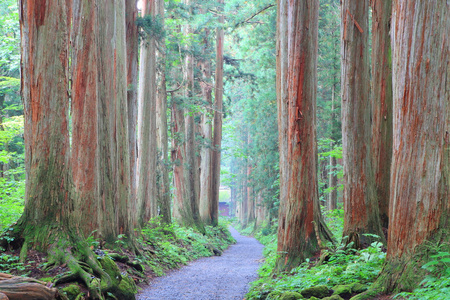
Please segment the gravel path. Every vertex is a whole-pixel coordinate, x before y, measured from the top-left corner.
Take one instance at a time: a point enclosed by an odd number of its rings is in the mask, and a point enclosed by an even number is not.
[[[209,300],[218,299],[222,300],[235,299],[243,299],[249,288],[248,283],[257,279],[257,270],[259,266],[259,260],[262,259],[262,251],[263,247],[256,239],[240,235],[235,229],[230,227],[230,231],[237,243],[229,247],[221,256],[217,256],[199,259],[180,269],[172,272],[168,276],[156,278],[151,284],[137,295],[137,300],[185,300],[189,299],[202,300]]]

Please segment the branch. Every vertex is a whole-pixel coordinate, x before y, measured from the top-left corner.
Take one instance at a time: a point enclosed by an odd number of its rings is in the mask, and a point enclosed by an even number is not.
[[[172,93],[178,91],[184,84],[184,80],[178,87],[172,90],[167,90],[166,93]]]
[[[270,4],[259,11],[255,13],[248,18],[243,21],[236,24],[235,27],[236,28],[240,25],[244,23],[246,23],[255,17],[259,14],[272,7],[276,5],[274,4]]]

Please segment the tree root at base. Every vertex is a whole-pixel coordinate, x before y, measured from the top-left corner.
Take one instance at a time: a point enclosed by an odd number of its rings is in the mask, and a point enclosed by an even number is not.
[[[8,274],[0,273],[0,299],[19,300],[33,300],[37,299],[41,300],[54,299],[58,289],[47,287],[45,283],[32,278],[21,277],[13,276]]]

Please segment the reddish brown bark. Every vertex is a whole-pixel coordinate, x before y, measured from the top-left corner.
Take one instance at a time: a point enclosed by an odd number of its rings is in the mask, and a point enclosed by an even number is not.
[[[98,88],[98,73],[96,40],[98,31],[97,24],[97,16],[94,2],[89,0],[74,1],[73,18],[73,31],[74,37],[72,42],[74,46],[72,64],[72,151],[71,164],[74,187],[75,215],[81,230],[86,237],[97,229],[99,224],[98,215],[99,211],[98,178],[97,134]]]
[[[28,230],[27,234],[33,235],[35,230],[57,223],[67,224],[72,208],[69,191],[69,153],[68,112],[69,103],[68,94],[69,84],[68,61],[68,51],[70,27],[69,23],[71,7],[64,1],[45,0],[47,1],[20,1],[21,55],[21,90],[24,106],[24,119],[25,159],[26,177],[25,210],[18,224],[26,224]],[[49,244],[44,244],[40,246],[45,249]]]
[[[382,1],[372,1],[372,89],[371,94],[372,118],[372,151],[374,175],[375,175],[376,195],[378,201],[381,224],[383,228],[388,228],[390,172],[392,153],[392,76],[390,39],[389,35],[392,5],[392,0],[386,0]]]
[[[280,186],[287,184],[287,193],[280,199],[284,210],[280,210],[278,234],[278,252],[281,256],[277,261],[277,270],[288,270],[320,251],[321,241],[331,241],[331,235],[321,217],[318,195],[316,133],[315,126],[317,73],[318,1],[309,1],[281,1],[278,13],[278,32],[279,46],[278,63],[281,73],[276,75],[284,75],[288,77],[277,79],[279,84],[283,80],[287,82],[287,86],[278,85],[277,89],[284,89],[278,96],[287,95],[287,102],[278,99],[279,110],[282,110],[280,122],[286,122],[283,118],[287,117],[287,144],[280,144],[280,152],[286,152],[287,165],[284,167],[286,172],[282,179],[288,182],[280,182]],[[285,43],[283,35],[288,39]],[[279,108],[285,104],[286,108]]]
[[[447,0],[432,1],[398,1],[394,3],[392,20],[393,78],[393,154],[390,191],[390,208],[387,262],[376,284],[377,291],[388,292],[395,290],[411,290],[416,288],[425,275],[420,266],[437,249],[442,252],[449,251],[450,175],[450,80],[450,41],[447,36],[450,31],[450,5]]]
[[[449,4],[445,1],[434,1],[423,3],[416,2],[412,7],[398,2],[394,8],[393,73],[397,75],[393,82],[394,88],[394,111],[393,164],[392,168],[390,218],[388,258],[393,259],[401,257],[435,234],[437,230],[448,230],[448,216],[450,205],[449,174],[449,132],[450,94],[448,77],[450,59],[448,34],[449,24]]]
[[[370,243],[373,239],[362,234],[367,233],[378,235],[382,241],[385,241],[380,222],[378,204],[376,199],[374,175],[372,167],[370,127],[370,104],[369,93],[370,83],[369,79],[368,22],[369,0],[343,0],[341,13],[342,63],[342,124],[344,172],[344,193],[343,197],[345,214],[344,219],[344,237],[353,235],[355,233],[359,234],[360,240],[363,244]]]

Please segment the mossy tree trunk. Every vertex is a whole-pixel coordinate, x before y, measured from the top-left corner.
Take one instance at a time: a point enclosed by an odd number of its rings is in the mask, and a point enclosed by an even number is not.
[[[315,125],[317,81],[317,66],[318,12],[319,2],[315,0],[306,1],[280,1],[278,13],[278,64],[280,73],[276,76],[286,76],[277,79],[278,83],[285,81],[287,85],[276,87],[285,91],[277,96],[286,95],[286,99],[278,99],[280,117],[279,122],[286,123],[287,137],[286,144],[280,144],[280,152],[287,152],[287,163],[285,167],[286,175],[279,179],[288,182],[280,182],[280,186],[287,185],[287,192],[280,200],[282,208],[279,216],[278,239],[278,246],[277,250],[280,256],[277,260],[277,270],[289,270],[297,266],[307,258],[311,257],[321,250],[322,242],[331,241],[332,237],[321,216],[318,193],[316,132]]]
[[[435,1],[408,1],[396,2],[393,9],[392,25],[393,73],[393,110],[394,114],[393,131],[393,158],[391,171],[388,252],[385,265],[371,293],[411,290],[416,288],[425,275],[420,266],[438,249],[443,252],[449,251],[450,208],[450,41],[447,36],[450,31],[450,3],[445,0]]]
[[[70,228],[73,203],[70,193],[69,176],[70,165],[69,161],[70,149],[68,125],[68,119],[69,99],[68,95],[69,85],[69,43],[71,8],[66,1],[20,1],[21,56],[21,90],[24,107],[24,119],[25,159],[26,177],[25,208],[17,227],[25,239],[25,244],[29,242],[39,246],[45,250],[53,242],[51,233],[56,226],[64,230]],[[43,233],[44,227],[49,236]]]
[[[344,190],[343,194],[344,208],[344,237],[359,236],[359,242],[363,245],[368,245],[374,238],[363,235],[366,233],[378,235],[383,242],[385,241],[380,222],[378,203],[376,198],[374,174],[372,167],[371,144],[370,105],[369,93],[370,89],[368,29],[369,0],[343,0],[341,8],[341,44],[342,62],[341,66],[342,122],[343,161],[344,175]]]
[[[75,29],[75,37],[80,30],[87,34],[83,46],[87,52],[75,51],[79,57],[73,60],[75,75],[83,67],[82,58],[92,62],[95,56],[89,55],[93,39],[91,34],[95,29],[95,17],[91,20],[76,19],[85,13],[90,17],[99,12],[88,9],[90,4],[82,1],[74,3],[75,21],[73,28],[71,22],[72,10],[71,1],[46,1],[20,1],[20,5],[22,90],[25,118],[26,194],[24,213],[10,234],[17,238],[10,244],[14,247],[22,247],[20,253],[21,259],[25,258],[28,249],[32,248],[48,253],[48,264],[66,264],[73,274],[87,285],[93,299],[111,290],[113,286],[110,276],[102,270],[92,251],[80,236],[96,223],[95,216],[90,220],[88,215],[83,215],[88,221],[80,221],[81,212],[73,213],[80,208],[79,199],[75,194],[85,189],[73,189],[71,172],[68,112],[69,104],[69,47],[70,27]],[[95,82],[97,70],[89,68],[83,81],[78,75],[74,80],[74,91],[76,95],[73,109],[79,110],[74,119],[74,126],[79,126],[85,115],[87,95],[94,94],[93,90],[85,89],[89,83]],[[83,156],[89,154],[81,147],[89,147],[82,138],[76,155],[81,158],[84,167],[87,161]],[[93,274],[101,278],[102,286],[94,285]],[[87,273],[80,265],[80,261],[84,262],[93,273]],[[77,170],[76,175],[82,174],[84,170]],[[78,127],[78,135],[84,127]],[[90,207],[84,211],[94,212]],[[119,224],[115,218],[113,225]],[[82,184],[78,177],[77,183]],[[81,41],[76,41],[77,46]]]

